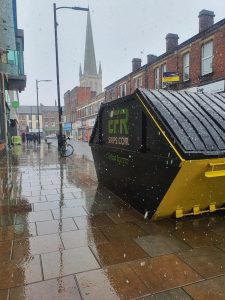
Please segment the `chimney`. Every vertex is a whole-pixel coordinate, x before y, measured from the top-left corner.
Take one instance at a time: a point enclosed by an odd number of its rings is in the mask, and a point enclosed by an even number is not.
[[[147,55],[147,64],[152,64],[157,60],[157,56],[152,54],[148,54],[150,55]]]
[[[168,52],[172,51],[178,46],[178,42],[179,36],[176,34],[168,33],[166,36],[166,52]]]
[[[207,29],[213,25],[214,23],[214,19],[215,15],[213,11],[203,10],[202,9],[199,13],[199,32],[201,32]]]
[[[139,58],[133,58],[132,63],[132,72],[134,72],[141,67],[141,59]]]

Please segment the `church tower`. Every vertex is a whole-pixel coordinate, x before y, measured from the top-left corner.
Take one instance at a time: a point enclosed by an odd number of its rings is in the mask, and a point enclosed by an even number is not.
[[[84,68],[82,73],[82,67],[80,66],[79,74],[80,82],[80,86],[83,87],[90,87],[92,91],[97,93],[98,94],[102,92],[102,73],[101,64],[99,64],[99,69],[97,73],[97,70],[96,63],[94,46],[92,30],[90,14],[89,10],[87,16],[86,38],[85,49]]]

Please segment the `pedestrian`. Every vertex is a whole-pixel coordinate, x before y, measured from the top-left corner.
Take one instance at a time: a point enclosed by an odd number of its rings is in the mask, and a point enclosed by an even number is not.
[[[33,134],[30,134],[29,137],[29,143],[32,143],[33,139]]]
[[[28,146],[29,140],[29,133],[25,133],[27,134],[25,135],[27,144]]]
[[[36,134],[34,134],[33,137],[33,139],[34,144],[35,146],[38,140],[38,138]]]
[[[26,137],[25,133],[23,131],[22,136],[22,143],[25,143]]]
[[[33,138],[32,134],[30,133],[28,133],[27,136],[27,144],[31,145],[29,144],[32,142]]]

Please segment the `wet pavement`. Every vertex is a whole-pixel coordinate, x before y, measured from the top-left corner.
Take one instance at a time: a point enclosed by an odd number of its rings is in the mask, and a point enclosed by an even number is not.
[[[93,163],[83,155],[75,155],[71,158],[59,158],[56,148],[43,145],[39,148],[20,146],[15,147],[10,155],[0,160],[0,300],[79,299],[149,299],[154,300],[169,299],[220,300],[225,299],[225,217],[222,213],[188,218],[177,221],[173,219],[151,222],[105,188],[98,185]]]

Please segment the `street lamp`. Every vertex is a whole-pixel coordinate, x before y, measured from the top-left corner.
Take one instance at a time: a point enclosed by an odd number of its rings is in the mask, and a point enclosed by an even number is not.
[[[39,111],[39,91],[38,93],[39,89],[38,84],[41,82],[50,82],[53,80],[36,80],[36,85],[37,101],[37,107],[38,123],[38,141],[39,145],[41,143],[40,132],[40,126]]]
[[[68,7],[66,6],[56,7],[56,3],[53,4],[54,16],[54,22],[55,40],[55,44],[56,62],[56,70],[57,84],[57,88],[58,106],[59,124],[59,130],[58,145],[58,149],[59,151],[62,145],[62,111],[60,95],[60,91],[59,72],[59,68],[58,49],[58,40],[57,25],[58,27],[57,18],[57,10],[62,9],[67,9],[85,11],[89,11],[89,8],[75,7]]]

